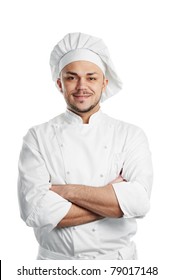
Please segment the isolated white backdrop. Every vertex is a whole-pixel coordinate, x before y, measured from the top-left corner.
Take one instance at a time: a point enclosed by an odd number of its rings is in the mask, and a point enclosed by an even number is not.
[[[0,190],[0,259],[35,260],[37,252],[37,244],[31,228],[26,227],[19,216],[17,196],[17,165],[23,137],[31,126],[47,121],[65,110],[65,103],[52,82],[49,66],[49,56],[53,47],[66,33],[79,31],[103,38],[109,49],[118,73],[124,84],[123,90],[115,97],[103,103],[102,110],[114,117],[137,125],[143,128],[148,137],[153,157],[154,173],[154,182],[151,203],[151,209],[145,219],[139,220],[139,227],[135,240],[138,247],[140,260],[163,260],[172,258],[172,238],[173,234],[172,227],[172,170],[173,152],[172,145],[173,141],[172,128],[173,62],[173,41],[172,37],[173,17],[172,1],[165,0],[161,1],[145,0],[109,0],[103,1],[59,0],[33,0],[27,1],[21,0],[11,1],[1,1],[0,14],[0,49],[0,95],[0,111],[1,115],[0,136],[1,183]]]

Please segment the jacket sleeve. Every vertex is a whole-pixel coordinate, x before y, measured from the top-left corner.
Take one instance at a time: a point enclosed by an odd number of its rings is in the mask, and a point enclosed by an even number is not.
[[[113,186],[121,208],[124,214],[124,218],[142,217],[147,213],[150,207],[150,199],[151,189],[153,178],[153,171],[151,158],[151,154],[149,148],[148,141],[143,131],[138,129],[133,132],[129,138],[127,136],[124,152],[124,159],[122,175],[126,182],[117,183],[113,184]]]
[[[18,192],[19,204],[20,208],[21,218],[25,221],[28,226],[35,227],[43,227],[47,231],[51,231],[67,213],[71,207],[71,203],[61,197],[57,194],[49,190],[50,186],[50,176],[46,167],[45,162],[39,150],[36,134],[34,133],[34,129],[31,129],[24,138],[23,145],[20,155],[19,162]]]

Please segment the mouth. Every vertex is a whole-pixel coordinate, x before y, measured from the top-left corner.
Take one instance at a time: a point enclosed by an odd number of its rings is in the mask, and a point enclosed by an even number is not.
[[[79,101],[83,101],[87,99],[93,95],[91,94],[73,94],[74,99],[75,99]]]

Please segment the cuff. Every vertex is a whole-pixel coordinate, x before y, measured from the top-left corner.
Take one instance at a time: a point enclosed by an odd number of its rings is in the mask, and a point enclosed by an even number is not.
[[[37,206],[28,218],[27,217],[26,223],[28,226],[35,227],[41,227],[45,226],[49,229],[47,230],[50,231],[55,227],[56,227],[59,222],[63,219],[68,212],[72,204],[72,203],[66,200],[57,194],[52,191],[49,190],[43,197],[40,201]]]
[[[124,214],[124,218],[131,218],[144,216],[148,211],[150,206],[149,199],[148,195],[145,189],[140,183],[136,182],[122,182],[118,183],[112,184],[115,192],[121,209]]]

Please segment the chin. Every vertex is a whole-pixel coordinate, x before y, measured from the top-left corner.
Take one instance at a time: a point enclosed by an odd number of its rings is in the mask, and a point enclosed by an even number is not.
[[[89,112],[98,106],[99,108],[98,104],[99,106],[100,99],[98,100],[94,103],[89,103],[89,101],[87,105],[85,102],[76,104],[68,103],[70,109],[75,112],[78,113],[85,113]]]
[[[70,108],[74,111],[78,113],[86,113],[91,111],[95,106],[94,106],[90,105],[92,106],[87,107],[89,106],[85,107],[71,106]]]

